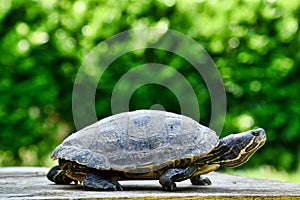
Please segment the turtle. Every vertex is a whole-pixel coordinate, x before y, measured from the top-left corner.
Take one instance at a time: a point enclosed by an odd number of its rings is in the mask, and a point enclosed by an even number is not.
[[[170,191],[176,190],[176,183],[184,180],[189,179],[193,185],[211,185],[210,179],[203,175],[215,170],[222,166],[229,167],[236,167],[246,162],[266,141],[266,135],[264,129],[260,128],[240,133],[228,135],[220,140],[216,132],[189,117],[171,112],[156,110],[138,110],[116,114],[102,119],[68,136],[61,144],[56,147],[51,156],[54,160],[58,159],[58,165],[51,168],[47,175],[48,179],[57,184],[68,184],[81,182],[87,189],[98,190],[111,190],[113,191],[124,190],[119,181],[124,180],[159,180],[163,190]]]

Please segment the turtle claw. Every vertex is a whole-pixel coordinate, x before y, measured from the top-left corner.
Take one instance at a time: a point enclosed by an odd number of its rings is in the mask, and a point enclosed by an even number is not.
[[[104,187],[103,185],[103,190],[110,191],[122,191],[123,189],[119,183],[114,183],[117,181],[114,181],[110,182],[105,183]],[[104,182],[107,180],[103,181]]]
[[[173,191],[177,190],[176,184],[174,183],[169,186],[163,186],[163,190],[168,191]]]
[[[110,181],[112,182],[114,186],[113,185],[114,191],[123,191],[123,187],[120,185],[118,181]]]

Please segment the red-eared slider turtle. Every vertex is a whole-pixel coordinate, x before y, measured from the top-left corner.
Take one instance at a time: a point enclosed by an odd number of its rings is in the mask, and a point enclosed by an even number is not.
[[[92,189],[101,190],[123,190],[118,180],[149,179],[158,179],[164,190],[174,190],[176,187],[175,183],[183,180],[190,179],[192,184],[197,185],[207,185],[211,184],[210,180],[206,177],[202,177],[201,175],[215,170],[221,166],[232,167],[238,166],[246,162],[253,154],[257,150],[266,142],[266,136],[264,130],[260,128],[241,133],[229,135],[219,140],[217,134],[212,130],[185,116],[163,111],[145,110],[136,111],[117,114],[103,119],[71,135],[67,138],[52,152],[52,159],[58,159],[59,165],[52,168],[47,175],[48,179],[58,184],[68,184],[72,182],[82,182],[84,186]]]

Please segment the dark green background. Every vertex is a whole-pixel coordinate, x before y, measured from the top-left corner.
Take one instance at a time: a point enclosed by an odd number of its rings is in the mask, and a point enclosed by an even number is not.
[[[46,165],[51,151],[69,134],[75,130],[72,114],[72,91],[76,73],[85,57],[101,42],[122,31],[143,27],[166,27],[180,32],[194,39],[206,49],[218,67],[226,89],[227,101],[227,112],[225,125],[221,137],[231,133],[238,132],[254,127],[262,127],[267,131],[268,142],[244,167],[255,167],[263,165],[272,165],[279,169],[290,171],[299,168],[300,114],[299,97],[300,87],[299,74],[300,46],[299,27],[300,1],[258,1],[235,0],[221,1],[175,1],[171,0],[151,1],[95,1],[47,0],[39,1],[23,0],[0,1],[0,160],[0,165]],[[106,70],[101,80],[102,87],[97,90],[96,108],[99,119],[111,115],[110,99],[115,84],[124,73],[136,66],[151,62],[166,64],[178,70],[190,83],[199,98],[202,124],[208,125],[210,117],[210,100],[207,88],[203,81],[188,62],[176,55],[164,51],[148,49],[144,51],[134,51],[120,57]],[[133,95],[130,101],[130,109],[149,108],[154,104],[161,104],[167,111],[180,112],[179,103],[172,91],[157,84],[148,84],[138,89]]]

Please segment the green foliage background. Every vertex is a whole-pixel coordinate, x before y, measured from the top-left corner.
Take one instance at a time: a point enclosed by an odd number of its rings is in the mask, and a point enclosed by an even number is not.
[[[81,63],[94,47],[102,41],[122,31],[142,27],[161,27],[176,30],[193,38],[206,49],[215,62],[222,76],[227,94],[227,109],[226,122],[221,136],[255,127],[263,127],[267,133],[268,140],[264,147],[244,167],[253,167],[263,165],[272,165],[279,169],[290,171],[300,167],[300,132],[299,128],[300,112],[299,98],[300,88],[299,74],[300,48],[299,26],[300,12],[300,1],[294,0],[251,0],[177,1],[173,0],[139,1],[107,1],[89,0],[85,1],[57,0],[6,0],[0,2],[0,161],[0,166],[17,165],[48,165],[50,152],[69,134],[75,131],[72,115],[72,92],[74,80]],[[199,98],[202,124],[208,125],[210,117],[210,101],[207,89],[201,78],[185,60],[164,51],[152,50],[127,53],[115,61],[104,74],[100,82],[106,85],[97,91],[96,108],[99,119],[111,114],[110,99],[113,88],[120,77],[130,69],[141,64],[152,62],[162,63],[173,67],[185,76],[197,93]],[[162,104],[167,111],[180,112],[180,107],[173,93],[165,88],[155,84],[143,86],[136,91],[131,99],[130,109],[149,108],[154,104]]]

